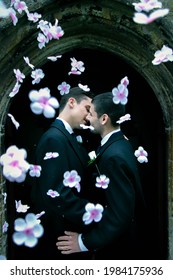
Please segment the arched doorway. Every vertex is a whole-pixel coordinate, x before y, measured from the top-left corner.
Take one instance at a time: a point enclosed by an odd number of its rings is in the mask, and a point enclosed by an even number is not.
[[[23,84],[19,93],[13,98],[9,111],[20,122],[20,129],[16,131],[8,118],[6,123],[5,140],[6,147],[7,146],[15,143],[18,147],[25,148],[28,153],[28,161],[32,164],[35,147],[40,136],[48,126],[51,120],[46,119],[41,116],[37,116],[32,113],[29,106],[30,102],[28,96],[29,91],[34,88],[39,89],[45,87],[49,87],[53,96],[60,98],[57,86],[64,81],[68,83],[72,86],[76,86],[79,82],[83,84],[87,84],[93,92],[99,93],[111,90],[118,85],[120,80],[126,76],[129,78],[129,97],[127,106],[127,110],[131,115],[132,120],[124,124],[123,128],[124,132],[131,142],[135,150],[139,145],[143,146],[148,153],[148,163],[139,165],[142,183],[145,195],[150,212],[150,216],[146,230],[146,234],[150,233],[148,240],[148,255],[143,257],[147,259],[165,259],[168,257],[167,244],[167,191],[166,184],[167,186],[166,153],[166,136],[165,132],[162,112],[158,101],[147,81],[130,65],[126,62],[118,57],[106,51],[96,50],[85,48],[77,48],[72,51],[64,53],[61,59],[56,62],[47,62],[41,67],[45,74],[45,78],[37,86],[33,86],[29,75]],[[29,204],[30,183],[25,183],[13,186],[7,182],[9,195],[8,210],[8,214],[11,225],[16,217],[15,208],[15,200],[23,199],[23,203]],[[11,240],[11,235],[14,229],[11,227],[9,234],[9,239],[8,254],[10,259],[19,259],[27,257],[25,249],[15,246]],[[70,68],[70,57],[74,57],[78,60],[82,60],[85,65],[85,72],[80,76],[68,75]]]

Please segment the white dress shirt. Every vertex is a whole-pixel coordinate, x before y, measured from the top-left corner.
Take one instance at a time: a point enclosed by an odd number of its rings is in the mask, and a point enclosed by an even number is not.
[[[64,125],[67,131],[71,134],[73,133],[73,129],[72,128],[69,124],[69,123],[62,119],[58,117],[55,119],[57,119],[63,122]]]

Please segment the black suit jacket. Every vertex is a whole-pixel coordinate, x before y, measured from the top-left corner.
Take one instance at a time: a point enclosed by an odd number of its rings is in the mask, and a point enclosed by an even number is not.
[[[139,177],[136,157],[134,156],[134,152],[131,145],[128,140],[125,139],[121,131],[111,135],[108,141],[102,146],[95,163],[96,163],[101,174],[106,175],[110,180],[110,182],[107,189],[98,190],[98,195],[95,196],[104,207],[103,217],[100,222],[95,223],[93,229],[86,233],[81,234],[85,246],[91,250],[96,250],[96,259],[125,259],[136,258],[137,255],[133,254],[135,251],[135,246],[138,248],[136,230],[137,217],[145,207],[145,204]]]
[[[44,228],[44,234],[39,241],[36,249],[35,258],[44,259],[63,259],[63,255],[57,249],[55,244],[58,236],[63,235],[65,230],[79,231],[84,230],[83,225],[82,217],[85,211],[85,206],[88,201],[80,198],[85,191],[85,187],[88,181],[85,177],[85,171],[89,159],[87,153],[84,148],[77,143],[77,142],[69,133],[65,128],[63,124],[60,120],[55,120],[47,131],[42,136],[38,144],[36,151],[36,163],[42,167],[41,175],[36,181],[33,187],[32,196],[33,206],[35,213],[39,213],[45,210],[45,214],[41,217],[41,222]],[[71,171],[76,170],[81,179],[81,191],[79,194],[76,189],[67,187],[63,185],[63,176],[66,171]],[[46,152],[56,152],[60,155],[56,158],[44,159]],[[53,198],[47,195],[49,189],[57,191],[60,195],[57,197]],[[69,258],[75,258],[75,254],[67,257]]]

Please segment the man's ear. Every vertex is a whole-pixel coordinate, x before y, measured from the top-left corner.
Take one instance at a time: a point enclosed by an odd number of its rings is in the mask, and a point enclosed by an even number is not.
[[[106,114],[103,114],[101,118],[102,118],[101,121],[102,125],[106,124],[109,118],[110,117]]]
[[[68,104],[70,108],[73,108],[75,103],[76,103],[76,102],[75,98],[71,97],[68,99]]]

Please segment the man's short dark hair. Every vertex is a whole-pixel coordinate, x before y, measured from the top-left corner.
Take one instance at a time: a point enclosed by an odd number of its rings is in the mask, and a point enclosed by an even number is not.
[[[113,101],[113,96],[112,92],[104,92],[106,93],[99,94],[94,97],[92,101],[93,105],[98,117],[100,117],[104,114],[107,114],[109,117],[113,126],[117,126],[117,122],[124,114],[125,116],[125,105],[120,104],[115,104]]]
[[[82,89],[78,87],[73,87],[75,88],[71,88],[68,94],[63,95],[60,101],[59,112],[61,112],[64,108],[67,103],[68,99],[72,97],[75,98],[76,102],[79,103],[83,100],[89,98],[87,97],[92,98],[93,94],[89,92],[88,93],[83,90]]]

